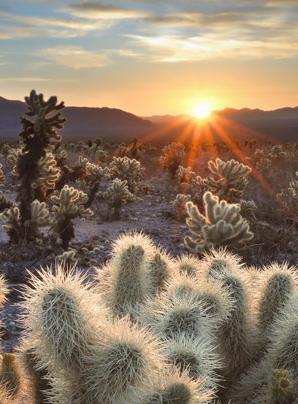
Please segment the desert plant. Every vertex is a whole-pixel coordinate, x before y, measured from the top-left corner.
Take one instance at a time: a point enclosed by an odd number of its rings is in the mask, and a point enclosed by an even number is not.
[[[162,167],[166,170],[168,170],[172,178],[174,178],[178,169],[183,163],[183,161],[185,157],[185,149],[183,145],[179,143],[170,143],[169,145],[165,146],[162,150],[162,156],[160,160]]]
[[[218,249],[213,249],[207,253],[205,253],[202,259],[198,262],[197,267],[197,273],[198,277],[208,280],[213,279],[218,279],[221,273],[230,272],[241,272],[244,264],[242,262],[240,257],[230,252],[223,248]]]
[[[13,399],[17,397],[18,393],[20,392],[21,380],[21,372],[15,356],[14,354],[4,353],[2,357],[0,372],[0,385],[5,387],[5,389],[8,393],[9,397]]]
[[[191,202],[186,202],[186,209],[189,217],[186,222],[191,232],[194,237],[187,236],[184,241],[187,248],[198,252],[208,248],[223,245],[231,245],[240,247],[253,238],[253,235],[250,231],[248,222],[241,217],[240,210],[240,206],[236,204],[230,204],[224,200],[220,201],[218,197],[207,191],[203,197],[205,215],[201,214],[196,206]]]
[[[187,194],[177,194],[175,199],[172,201],[171,205],[173,206],[175,213],[176,219],[179,221],[184,221],[187,214],[186,209],[186,203],[190,201],[191,199],[191,195]]]
[[[167,281],[172,277],[175,271],[174,263],[173,259],[169,256],[162,250],[157,250],[154,255],[152,259],[147,264],[148,268],[147,270],[149,274],[152,292],[153,295],[157,294],[164,290],[166,286]]]
[[[125,157],[113,157],[113,159],[109,166],[110,174],[113,179],[117,178],[123,181],[127,181],[128,188],[131,193],[135,193],[137,190],[143,174],[144,169],[139,161]]]
[[[108,213],[107,217],[110,219],[119,219],[120,215],[121,209],[123,205],[133,201],[137,198],[129,191],[128,185],[126,180],[121,180],[116,177],[111,183],[107,189],[102,194],[101,192],[99,196],[103,198],[106,202],[108,209]]]
[[[64,249],[68,249],[69,243],[74,236],[74,230],[73,219],[77,217],[83,217],[88,218],[92,216],[92,212],[89,208],[85,208],[85,205],[88,200],[88,196],[83,192],[71,187],[65,185],[58,195],[52,195],[51,200],[52,204],[53,204],[51,212],[52,228],[53,232],[59,237],[59,241]]]
[[[83,377],[85,381],[85,389],[88,402],[96,403],[111,404],[118,402],[123,398],[125,403],[126,397],[132,387],[138,387],[160,367],[159,346],[158,340],[147,331],[131,324],[126,317],[109,325],[102,340],[98,339],[91,349]]]
[[[218,158],[214,161],[208,161],[208,168],[211,174],[207,179],[207,186],[209,191],[216,195],[221,199],[224,199],[229,202],[239,202],[243,195],[248,183],[248,177],[252,170],[248,166],[233,159],[226,162]]]
[[[57,104],[57,97],[51,97],[46,102],[42,94],[38,95],[33,89],[29,97],[25,97],[28,110],[21,119],[23,130],[19,135],[22,142],[22,148],[17,160],[16,171],[20,185],[18,191],[17,200],[19,204],[21,230],[24,234],[20,236],[30,235],[30,229],[25,228],[25,223],[30,223],[31,215],[31,203],[35,200],[43,201],[45,198],[45,193],[44,182],[40,180],[40,174],[44,180],[44,176],[49,174],[50,178],[46,185],[52,187],[54,178],[58,178],[56,169],[53,164],[49,167],[45,164],[48,158],[47,156],[55,144],[59,143],[61,138],[57,131],[62,128],[65,121],[61,116],[60,110],[64,108],[64,103]]]
[[[176,264],[180,273],[185,274],[189,276],[196,276],[199,267],[200,261],[195,257],[189,254],[184,254],[176,259]]]
[[[296,289],[297,281],[297,277],[294,269],[285,264],[281,265],[273,264],[265,268],[259,273],[258,290],[259,298],[258,321],[258,326],[260,342],[260,349],[262,353],[268,343],[268,341],[270,330],[275,318],[290,300]]]
[[[0,164],[0,183],[4,181],[5,179],[4,173],[2,169],[3,165],[2,167],[2,164]]]
[[[170,367],[160,371],[152,376],[144,385],[136,389],[133,389],[129,397],[131,403],[140,404],[204,404],[210,401],[213,395],[211,390],[208,390],[204,384],[204,380],[198,379],[194,380],[188,376],[187,372],[181,372],[175,367]]]
[[[132,313],[133,309],[139,304],[143,303],[147,295],[149,295],[151,290],[147,268],[147,263],[152,260],[155,251],[154,247],[149,238],[142,234],[133,233],[124,235],[117,240],[114,244],[111,261],[108,264],[106,277],[102,279],[99,287],[109,308],[115,316],[123,316]],[[97,277],[101,278],[101,272],[99,269]]]

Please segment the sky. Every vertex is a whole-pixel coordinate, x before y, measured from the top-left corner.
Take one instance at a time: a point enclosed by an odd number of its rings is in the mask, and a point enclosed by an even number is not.
[[[275,109],[283,106],[298,106],[298,0],[111,0],[107,1],[51,0],[0,0],[0,96],[12,99],[22,99],[33,88],[47,96],[56,95],[68,105],[99,107],[105,106],[119,108],[140,115],[191,113],[197,103],[210,102],[215,109],[221,109],[225,107]]]

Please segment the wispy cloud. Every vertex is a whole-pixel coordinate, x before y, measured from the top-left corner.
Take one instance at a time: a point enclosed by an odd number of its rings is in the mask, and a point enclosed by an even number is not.
[[[109,58],[105,55],[90,51],[84,49],[80,47],[59,47],[55,48],[51,48],[45,49],[41,51],[41,55],[48,60],[57,64],[63,65],[73,69],[80,69],[101,67],[106,66],[109,62]]]
[[[147,13],[141,10],[115,6],[110,5],[106,5],[98,2],[87,2],[71,5],[67,8],[72,15],[79,17],[94,19],[101,19],[116,20],[131,19],[142,18],[146,17]]]

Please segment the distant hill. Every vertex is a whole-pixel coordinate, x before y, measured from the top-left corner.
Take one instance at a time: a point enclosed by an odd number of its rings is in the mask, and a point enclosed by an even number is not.
[[[137,116],[119,109],[110,108],[66,107],[62,113],[68,119],[62,132],[64,140],[84,140],[100,137],[106,141],[117,142],[130,142],[134,137],[146,139],[150,141],[166,142],[174,140],[178,137],[190,138],[194,134],[204,141],[209,142],[213,140],[217,141],[227,136],[233,140],[262,140],[298,142],[298,107],[292,108],[283,108],[272,111],[265,111],[258,109],[249,109],[245,108],[240,110],[229,108],[214,112],[214,117],[206,127],[200,127],[192,117],[185,115],[158,115],[146,118]],[[26,110],[25,102],[10,100],[0,97],[0,141],[16,141],[21,130],[20,117]]]
[[[151,122],[119,109],[109,108],[67,107],[63,110],[63,115],[68,119],[62,132],[64,140],[77,140],[92,139],[100,137],[108,141],[130,141],[135,137],[141,137],[154,129],[154,124]],[[20,117],[26,110],[25,103],[18,101],[12,101],[0,97],[0,140],[13,141],[17,139],[18,134],[21,130]]]
[[[208,127],[208,137],[212,136],[216,141],[220,138],[223,132],[234,139],[239,139],[244,140],[249,139],[258,140],[267,139],[272,141],[291,142],[298,142],[298,107],[290,108],[286,107],[271,111],[266,111],[259,109],[247,109],[249,108],[237,109],[228,108],[214,112],[214,116]],[[175,137],[184,130],[189,131],[190,122],[194,120],[192,117],[184,115],[172,116],[174,115],[159,115],[145,118],[163,127],[163,131],[169,135]],[[202,135],[207,130],[201,129]]]

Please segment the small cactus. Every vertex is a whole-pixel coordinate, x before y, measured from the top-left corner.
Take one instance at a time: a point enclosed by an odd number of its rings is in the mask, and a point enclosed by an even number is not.
[[[188,218],[186,222],[190,230],[193,237],[187,236],[184,241],[187,248],[194,251],[199,252],[205,249],[223,245],[243,246],[255,236],[250,231],[248,222],[241,217],[240,212],[240,205],[227,203],[225,200],[219,201],[218,197],[207,191],[203,197],[205,211],[205,215],[201,214],[196,206],[191,202],[186,202],[186,209],[188,214]]]

